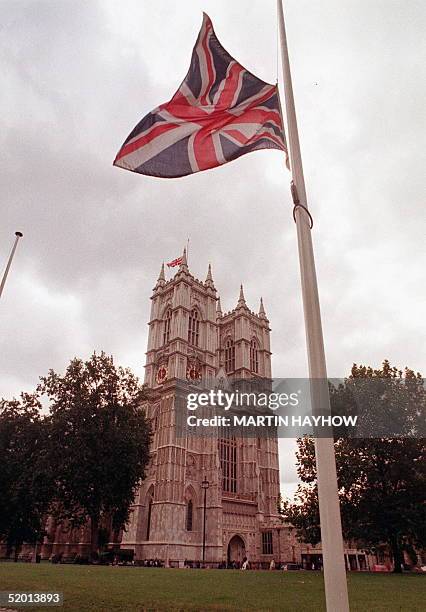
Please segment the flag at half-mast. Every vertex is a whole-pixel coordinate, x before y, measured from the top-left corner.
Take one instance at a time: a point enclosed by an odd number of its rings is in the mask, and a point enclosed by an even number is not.
[[[205,13],[202,26],[192,54],[191,64],[185,79],[170,101],[156,108],[142,119],[127,138],[114,161],[114,165],[138,173],[157,177],[172,178],[179,177],[219,166],[252,151],[264,148],[280,149],[287,153],[277,86],[266,83],[255,76],[238,63],[222,46],[216,36],[210,19]]]

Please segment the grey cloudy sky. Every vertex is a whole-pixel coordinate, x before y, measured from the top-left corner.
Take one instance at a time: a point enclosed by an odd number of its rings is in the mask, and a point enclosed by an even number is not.
[[[260,78],[274,83],[277,73],[275,0],[188,0],[178,3],[166,1],[95,0],[1,0],[2,20],[0,42],[1,189],[0,266],[5,265],[16,229],[24,232],[0,307],[0,396],[8,397],[33,388],[50,366],[60,371],[74,355],[85,356],[101,348],[142,377],[151,292],[162,261],[177,257],[190,236],[190,271],[203,280],[210,261],[225,311],[236,306],[240,281],[244,283],[247,302],[255,310],[262,294],[271,326],[274,376],[306,376],[307,368],[295,229],[292,217],[288,175],[279,151],[258,151],[216,170],[172,181],[144,177],[112,167],[112,161],[123,140],[144,114],[171,97],[186,73],[204,9],[212,18],[218,38],[230,53]],[[308,198],[315,221],[314,238],[329,375],[345,376],[354,362],[378,366],[383,359],[426,372],[424,321],[425,309],[424,96],[424,56],[425,2],[421,0],[286,0],[286,18]],[[284,492],[292,492],[296,479],[291,444],[282,451],[281,476]]]

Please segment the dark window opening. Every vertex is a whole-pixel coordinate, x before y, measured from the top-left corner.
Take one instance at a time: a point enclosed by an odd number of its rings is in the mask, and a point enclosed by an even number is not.
[[[225,346],[225,371],[228,373],[235,371],[235,348],[234,343],[232,339],[228,339]]]
[[[265,531],[267,532],[262,532],[262,554],[267,554],[265,555],[273,554],[272,532],[273,531]]]
[[[171,323],[172,313],[170,309],[168,309],[166,313],[164,322],[163,339],[163,344],[169,343],[170,337]]]
[[[236,493],[237,491],[237,442],[234,436],[220,438],[219,444],[221,468],[222,470],[222,485],[223,491],[227,492]]]
[[[147,519],[147,523],[146,540],[148,541],[150,538],[151,517],[152,513],[152,502],[153,504],[152,496],[149,501],[148,508]]]
[[[258,353],[258,349],[256,340],[253,339],[250,344],[250,370],[255,373],[258,373],[259,369]]]
[[[193,309],[190,313],[189,319],[188,332],[188,341],[191,345],[198,346],[199,340],[199,314],[197,310]]]
[[[192,531],[193,529],[193,504],[192,500],[189,500],[187,504],[186,511],[186,530],[188,531]]]

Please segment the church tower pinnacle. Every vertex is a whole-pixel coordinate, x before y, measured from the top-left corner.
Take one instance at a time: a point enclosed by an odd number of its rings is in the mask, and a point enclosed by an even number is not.
[[[221,305],[221,302],[219,297],[218,299],[216,309],[216,317],[217,319],[223,316]]]
[[[164,286],[166,282],[165,278],[164,261],[162,264],[155,288],[156,289],[157,289]]]
[[[187,257],[186,248],[184,248],[182,258],[182,260],[179,267],[179,272],[182,271],[189,273],[189,270],[187,262]]]
[[[204,283],[206,287],[211,287],[209,288],[215,289],[211,269],[211,264],[209,264],[208,269],[207,275],[205,283]]]
[[[237,304],[237,308],[248,308],[246,302],[244,294],[243,286],[241,283],[240,290],[239,299]]]
[[[262,297],[260,299],[259,316],[259,317],[263,319],[267,319]]]

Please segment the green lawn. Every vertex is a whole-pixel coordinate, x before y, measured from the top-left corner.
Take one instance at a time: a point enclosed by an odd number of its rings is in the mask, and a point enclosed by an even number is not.
[[[83,612],[162,610],[217,610],[296,611],[305,612],[325,610],[322,574],[315,572],[275,572],[262,571],[165,569],[147,568],[56,565],[45,563],[38,565],[5,562],[0,564],[0,590],[58,590],[64,593],[64,610]],[[351,612],[390,612],[394,611],[413,612],[424,610],[426,598],[426,577],[421,575],[359,574],[349,574]],[[53,610],[45,607],[27,607],[26,610]]]

